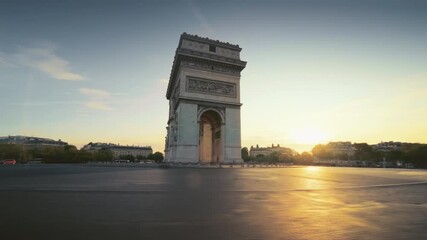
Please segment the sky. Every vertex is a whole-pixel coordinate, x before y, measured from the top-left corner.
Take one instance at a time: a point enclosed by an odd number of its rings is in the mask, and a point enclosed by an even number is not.
[[[129,0],[114,1],[18,0],[1,0],[0,5],[0,136],[21,135],[59,139],[80,147],[90,142],[107,142],[128,145],[152,146],[154,151],[163,151],[168,115],[168,102],[165,96],[173,59],[180,35],[184,32],[236,44],[242,48],[241,58],[248,63],[241,75],[241,111],[242,147],[278,144],[300,151],[310,151],[315,144],[333,141],[365,142],[373,144],[383,141],[427,142],[427,1],[401,0],[292,0],[179,1]]]

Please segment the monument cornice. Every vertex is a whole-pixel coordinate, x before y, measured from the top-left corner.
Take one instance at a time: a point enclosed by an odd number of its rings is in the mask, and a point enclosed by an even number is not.
[[[197,51],[189,49],[178,48],[175,53],[183,56],[196,57],[199,59],[209,60],[213,62],[217,62],[235,66],[239,68],[244,69],[246,65],[246,62],[238,59],[230,58],[226,57],[199,51]]]
[[[201,61],[221,65],[232,68],[236,69],[241,72],[246,66],[246,62],[236,59],[229,58],[212,54],[187,49],[177,48],[176,52],[169,80],[166,96],[167,99],[170,99],[173,86],[174,86],[181,61],[186,60],[192,60]]]
[[[195,35],[187,34],[185,31],[181,36],[179,45],[181,46],[182,40],[182,39],[186,39],[195,41],[203,43],[212,44],[226,48],[239,51],[239,52],[243,49],[237,45],[226,42],[224,42],[217,40],[210,39],[206,37],[201,37],[197,35]]]
[[[199,104],[203,104],[206,106],[224,107],[228,107],[239,108],[244,104],[240,103],[234,103],[219,101],[208,100],[200,98],[182,96],[178,98],[178,102],[194,103]],[[175,105],[178,106],[178,105],[179,104]]]

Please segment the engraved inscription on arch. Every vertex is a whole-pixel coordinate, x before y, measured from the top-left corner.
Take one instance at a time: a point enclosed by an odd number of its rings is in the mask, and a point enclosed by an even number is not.
[[[215,95],[217,95],[229,97],[236,97],[236,85],[232,83],[228,83],[224,82],[210,80],[195,78],[188,78],[186,87],[187,91],[192,92],[197,92]]]

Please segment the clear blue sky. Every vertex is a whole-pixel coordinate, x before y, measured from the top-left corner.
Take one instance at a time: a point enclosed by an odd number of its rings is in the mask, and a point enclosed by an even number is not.
[[[310,150],[314,143],[343,140],[372,143],[387,141],[427,142],[427,1],[395,0],[328,1],[318,0],[271,1],[253,0],[227,1],[53,1],[2,0],[0,4],[0,135],[30,135],[63,140],[80,147],[92,141],[153,146],[156,151],[163,151],[168,108],[165,93],[175,51],[181,33],[185,32],[237,44],[243,48],[241,58],[249,63],[241,77],[242,124],[242,146],[279,144],[300,150]]]

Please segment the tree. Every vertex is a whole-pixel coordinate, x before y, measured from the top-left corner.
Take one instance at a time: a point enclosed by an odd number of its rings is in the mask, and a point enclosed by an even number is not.
[[[76,146],[72,145],[66,145],[62,148],[64,148],[64,150],[69,151],[76,151],[77,150]]]
[[[312,155],[320,159],[326,159],[331,157],[331,154],[327,152],[326,146],[322,144],[317,144],[312,150]]]
[[[312,154],[308,152],[302,152],[304,153],[298,154],[296,155],[293,160],[294,163],[300,165],[312,165],[314,161],[314,158]]]
[[[402,159],[404,155],[405,154],[401,151],[397,150],[393,150],[393,151],[388,152],[386,155],[387,160],[391,160],[395,161],[402,160]]]
[[[415,167],[422,168],[427,168],[427,145],[415,144],[411,146],[410,146],[408,150],[405,152],[403,157],[405,161],[405,162],[413,164]]]
[[[78,155],[78,151],[76,147],[72,145],[66,145],[61,149],[59,148],[60,152],[61,150],[62,155],[59,160],[64,162],[67,163],[75,163],[76,161],[76,156]]]
[[[105,162],[103,161],[110,162],[114,159],[114,155],[112,151],[111,150],[103,149],[99,149],[95,154],[95,160],[99,162]]]
[[[147,158],[151,160],[154,160],[155,162],[159,162],[163,161],[164,157],[162,153],[160,152],[156,152],[153,154],[149,154]]]
[[[120,159],[126,160],[133,161],[135,160],[135,156],[129,154],[127,155],[120,155]]]
[[[81,163],[85,163],[89,162],[94,161],[94,154],[93,154],[90,152],[82,149],[78,152],[75,162]]]
[[[375,155],[371,146],[366,143],[356,143],[352,145],[355,147],[355,152],[352,158],[355,160],[359,160],[364,161],[373,160],[375,159]]]
[[[281,157],[281,153],[276,151],[272,152],[270,155],[269,153],[268,160],[269,162],[273,162],[275,163],[279,162],[279,161]]]
[[[23,154],[23,150],[21,146],[17,144],[0,144],[0,159],[16,159],[18,162]]]
[[[245,161],[249,161],[250,159],[248,149],[247,147],[243,147],[241,150],[241,155],[243,160]]]
[[[279,161],[282,162],[292,162],[298,154],[295,150],[288,148],[282,148],[281,152],[280,150]]]

